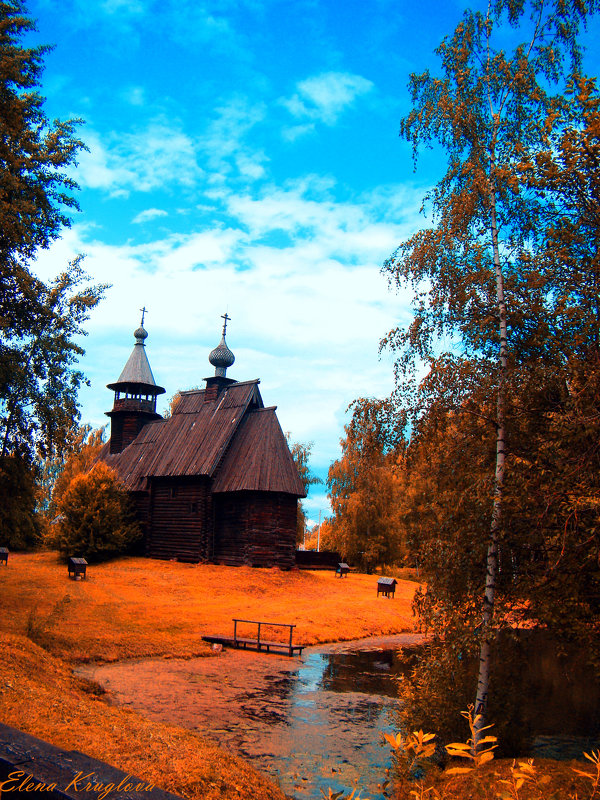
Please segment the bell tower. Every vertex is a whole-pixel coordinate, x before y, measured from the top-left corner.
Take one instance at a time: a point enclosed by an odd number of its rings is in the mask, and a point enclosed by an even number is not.
[[[120,453],[135,439],[142,428],[150,421],[163,418],[156,411],[156,399],[158,395],[165,393],[165,389],[156,384],[145,350],[145,342],[149,334],[143,327],[146,310],[143,307],[140,327],[134,332],[135,344],[132,352],[121,374],[116,382],[110,384],[106,387],[115,392],[113,409],[105,414],[111,418],[110,453]]]

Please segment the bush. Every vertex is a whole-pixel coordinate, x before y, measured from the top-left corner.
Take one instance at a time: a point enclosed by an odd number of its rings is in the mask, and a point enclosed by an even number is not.
[[[75,476],[61,498],[58,508],[61,519],[56,544],[62,556],[79,556],[91,561],[98,561],[128,552],[141,537],[140,527],[135,518],[130,498],[118,479],[116,472],[100,461],[88,473]]]

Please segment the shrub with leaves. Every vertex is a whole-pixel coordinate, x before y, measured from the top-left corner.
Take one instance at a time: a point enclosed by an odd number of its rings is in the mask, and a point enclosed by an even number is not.
[[[63,556],[83,556],[89,561],[98,561],[128,552],[141,537],[141,531],[135,517],[129,496],[119,481],[116,472],[100,461],[88,473],[75,476],[61,498],[58,510],[62,517],[56,545]]]
[[[446,774],[465,774],[483,765],[494,758],[494,750],[497,746],[497,737],[491,735],[477,736],[484,731],[490,729],[494,725],[478,726],[481,716],[473,714],[474,708],[471,704],[466,711],[461,712],[461,716],[467,721],[470,732],[470,736],[466,743],[456,742],[446,745],[445,749],[449,756],[468,759],[471,765],[467,767],[457,767],[446,770]]]

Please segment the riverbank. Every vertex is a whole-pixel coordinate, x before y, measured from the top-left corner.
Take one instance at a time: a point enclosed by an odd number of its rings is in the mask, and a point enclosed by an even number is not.
[[[399,579],[394,600],[376,596],[377,576],[354,573],[341,580],[331,571],[282,571],[275,569],[232,568],[214,565],[195,565],[128,557],[88,567],[86,580],[69,580],[66,566],[53,551],[28,554],[11,553],[8,567],[0,569],[0,588],[7,613],[0,615],[0,631],[24,635],[69,663],[103,662],[150,657],[194,657],[210,654],[210,647],[200,639],[204,635],[233,633],[232,617],[294,624],[294,643],[304,645],[413,631],[415,621],[410,607],[417,584],[396,574]]]
[[[232,616],[295,624],[294,641],[303,645],[411,631],[415,622],[409,605],[417,584],[400,579],[394,600],[376,597],[376,576],[353,574],[341,580],[332,572],[303,572],[193,565],[129,558],[89,567],[86,580],[69,580],[66,567],[54,553],[10,554],[9,565],[0,569],[0,591],[3,613],[0,617],[0,717],[5,723],[66,749],[77,749],[191,800],[284,799],[281,790],[246,762],[214,743],[202,728],[192,731],[146,718],[128,708],[108,705],[101,688],[72,674],[72,666],[93,662],[113,662],[148,657],[173,658],[212,657],[210,646],[200,640],[203,634],[230,632]],[[155,673],[147,681],[161,686]]]
[[[263,774],[271,777],[294,800],[319,800],[331,790],[348,794],[354,787],[361,789],[361,796],[373,800],[386,800],[382,785],[386,771],[392,764],[390,747],[382,746],[384,733],[396,733],[394,723],[397,706],[397,678],[411,668],[412,659],[399,658],[398,649],[417,654],[424,637],[415,633],[307,647],[299,659],[240,650],[223,650],[214,658],[133,661],[102,665],[82,665],[76,673],[101,683],[107,691],[109,702],[132,709],[153,720],[202,731],[226,750],[241,756]],[[589,797],[591,784],[573,770],[586,768],[576,761],[558,762],[536,755],[531,785],[520,790],[517,797],[541,800]],[[432,768],[426,785],[436,786],[439,796],[449,800],[477,797],[496,800],[511,780],[513,759],[496,759],[465,781]],[[565,759],[563,728],[557,718],[554,737],[545,737],[560,754],[555,757]],[[410,797],[416,789],[414,782],[396,791],[396,800]],[[569,724],[569,715],[576,712],[566,697],[561,718]],[[555,675],[551,670],[545,681],[553,686]],[[522,754],[519,760],[528,763]]]
[[[388,712],[397,706],[394,672],[387,660],[396,649],[420,645],[425,638],[419,634],[401,634],[305,648],[301,658],[231,649],[222,650],[215,658],[159,660],[140,660],[101,665],[81,665],[75,674],[99,683],[107,690],[109,703],[131,709],[157,722],[176,724],[186,729],[201,730],[225,749],[241,756],[280,785],[286,793],[300,800],[322,798],[321,791],[347,789],[358,784],[371,800],[385,800],[377,787],[391,762],[389,748],[381,747],[382,733],[393,730]]]
[[[338,642],[334,649],[344,650],[349,644],[340,640],[411,631],[414,622],[409,605],[416,584],[400,580],[394,601],[376,597],[376,576],[354,575],[340,580],[331,573],[283,573],[273,570],[234,569],[129,559],[91,567],[86,581],[69,581],[66,568],[52,552],[28,555],[11,554],[8,567],[0,567],[0,591],[3,613],[0,617],[0,718],[8,724],[68,750],[77,749],[190,800],[286,800],[282,790],[243,759],[218,746],[201,725],[194,731],[143,716],[127,707],[110,705],[101,687],[72,673],[72,668],[90,661],[108,662],[158,656],[166,666],[173,657],[211,656],[212,650],[198,639],[203,632],[226,631],[234,615],[296,623],[295,639],[308,645],[329,640]],[[495,800],[499,791],[509,791],[500,780],[510,780],[511,761],[487,764],[475,781],[469,776],[431,776],[444,800],[462,800],[467,797]],[[538,775],[552,774],[551,783],[541,785],[545,795],[523,786],[520,799],[534,798],[590,798],[589,782],[573,773],[572,766],[585,770],[586,765],[541,761]],[[332,787],[337,776],[318,747],[308,755],[330,770]],[[155,668],[144,679],[161,693],[161,679]],[[253,655],[272,669],[280,656]],[[215,673],[223,685],[235,671],[234,666]],[[368,718],[363,730],[367,740],[371,735]]]

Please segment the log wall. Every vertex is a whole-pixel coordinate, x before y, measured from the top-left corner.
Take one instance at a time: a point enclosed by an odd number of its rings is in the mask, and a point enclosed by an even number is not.
[[[195,479],[187,480],[183,478],[167,479],[153,478],[151,482],[150,501],[150,519],[147,539],[146,552],[149,557],[194,562],[198,562],[207,558],[212,537],[212,506],[208,479]]]
[[[277,567],[288,569],[295,565],[295,548],[297,505],[297,497],[288,494],[268,492],[235,492],[216,495],[214,503],[215,526],[213,558],[216,562],[231,565],[248,565],[262,567]]]
[[[122,452],[129,444],[134,441],[141,430],[147,422],[157,416],[154,414],[147,414],[133,411],[129,413],[122,412],[118,413],[111,412],[111,423],[110,442],[109,449],[111,454]]]

